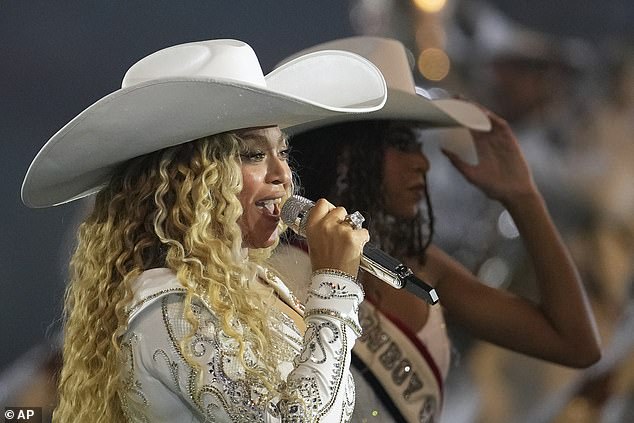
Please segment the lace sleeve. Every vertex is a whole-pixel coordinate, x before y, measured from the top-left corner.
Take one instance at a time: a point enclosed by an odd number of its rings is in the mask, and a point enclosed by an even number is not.
[[[130,325],[123,341],[125,356],[121,401],[128,421],[166,422],[171,421],[232,422],[290,422],[349,421],[354,404],[354,384],[349,371],[351,349],[360,332],[358,320],[358,307],[363,298],[362,289],[350,278],[335,273],[318,273],[313,276],[305,317],[307,328],[300,350],[299,339],[288,338],[289,347],[296,357],[281,396],[269,402],[262,401],[268,396],[263,386],[248,376],[238,357],[237,342],[223,332],[217,317],[209,308],[200,303],[193,304],[193,311],[200,324],[189,346],[200,369],[196,370],[188,364],[181,349],[181,342],[191,331],[191,326],[183,316],[183,293],[172,293],[156,299],[138,315]],[[247,350],[246,360],[254,359]]]

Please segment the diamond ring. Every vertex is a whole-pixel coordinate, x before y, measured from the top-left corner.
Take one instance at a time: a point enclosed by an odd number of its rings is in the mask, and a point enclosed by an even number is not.
[[[362,225],[365,220],[363,216],[359,211],[355,211],[354,213],[346,215],[342,222],[348,223],[353,229],[361,229]]]

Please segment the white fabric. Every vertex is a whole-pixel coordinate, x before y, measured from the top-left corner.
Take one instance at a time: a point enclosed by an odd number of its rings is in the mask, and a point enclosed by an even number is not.
[[[292,319],[280,312],[273,323],[274,334],[284,341],[279,351],[271,352],[281,359],[279,370],[286,383],[282,391],[292,400],[284,401],[276,398],[266,401],[266,388],[249,377],[236,355],[236,342],[222,331],[218,316],[200,300],[194,301],[193,310],[199,326],[191,342],[195,362],[202,367],[198,375],[185,360],[180,343],[191,331],[191,325],[183,316],[185,291],[169,269],[153,269],[143,273],[134,284],[134,301],[130,310],[129,327],[123,339],[124,359],[121,366],[121,374],[124,384],[120,397],[129,422],[310,422],[314,421],[335,422],[349,421],[354,405],[354,382],[349,370],[351,350],[359,334],[358,305],[363,299],[362,289],[347,277],[321,273],[312,277],[308,299],[305,306],[306,334],[302,337]],[[295,402],[291,398],[303,398],[303,403]],[[253,356],[247,351],[246,359]]]
[[[429,312],[427,321],[423,327],[416,334],[417,338],[424,344],[434,361],[440,372],[442,379],[445,380],[449,371],[451,352],[451,344],[447,333],[445,321],[442,308],[440,305],[429,306]]]

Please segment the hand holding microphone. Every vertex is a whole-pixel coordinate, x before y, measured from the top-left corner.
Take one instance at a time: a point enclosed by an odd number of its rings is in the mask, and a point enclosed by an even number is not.
[[[435,304],[439,299],[435,289],[416,277],[409,268],[370,243],[366,243],[363,248],[363,253],[360,259],[360,267],[381,280],[398,289],[404,288],[430,304]],[[314,231],[315,227],[309,223],[308,215],[313,207],[317,207],[316,212],[323,214],[323,207],[330,203],[320,201],[317,206],[312,201],[297,195],[293,195],[286,202],[282,208],[281,213],[282,220],[297,234],[304,237],[308,234],[311,239],[315,235],[323,240],[329,237],[328,233]],[[337,208],[337,215],[332,215],[336,220],[332,222],[338,225],[345,223],[359,227],[363,219],[358,212],[345,216],[345,209]],[[331,243],[328,252],[331,256],[345,253],[350,254],[349,250]],[[351,233],[362,233],[356,230]],[[317,268],[314,260],[313,267]],[[367,241],[367,230],[365,236]]]
[[[328,268],[340,270],[356,277],[359,266],[362,247],[369,239],[368,230],[357,230],[346,223],[347,211],[342,207],[336,207],[325,200],[320,200],[311,207],[310,218],[308,218],[308,211],[304,216],[303,236],[307,237],[310,249],[310,256],[313,270]]]

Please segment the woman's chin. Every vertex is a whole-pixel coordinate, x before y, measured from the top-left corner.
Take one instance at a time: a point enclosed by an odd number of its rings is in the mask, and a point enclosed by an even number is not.
[[[279,237],[277,228],[267,236],[263,233],[262,236],[251,237],[243,241],[243,247],[251,249],[262,249],[272,247],[277,242]]]
[[[414,220],[418,216],[419,210],[418,206],[411,207],[401,207],[397,210],[390,210],[389,213],[392,216],[398,219],[405,220]]]

